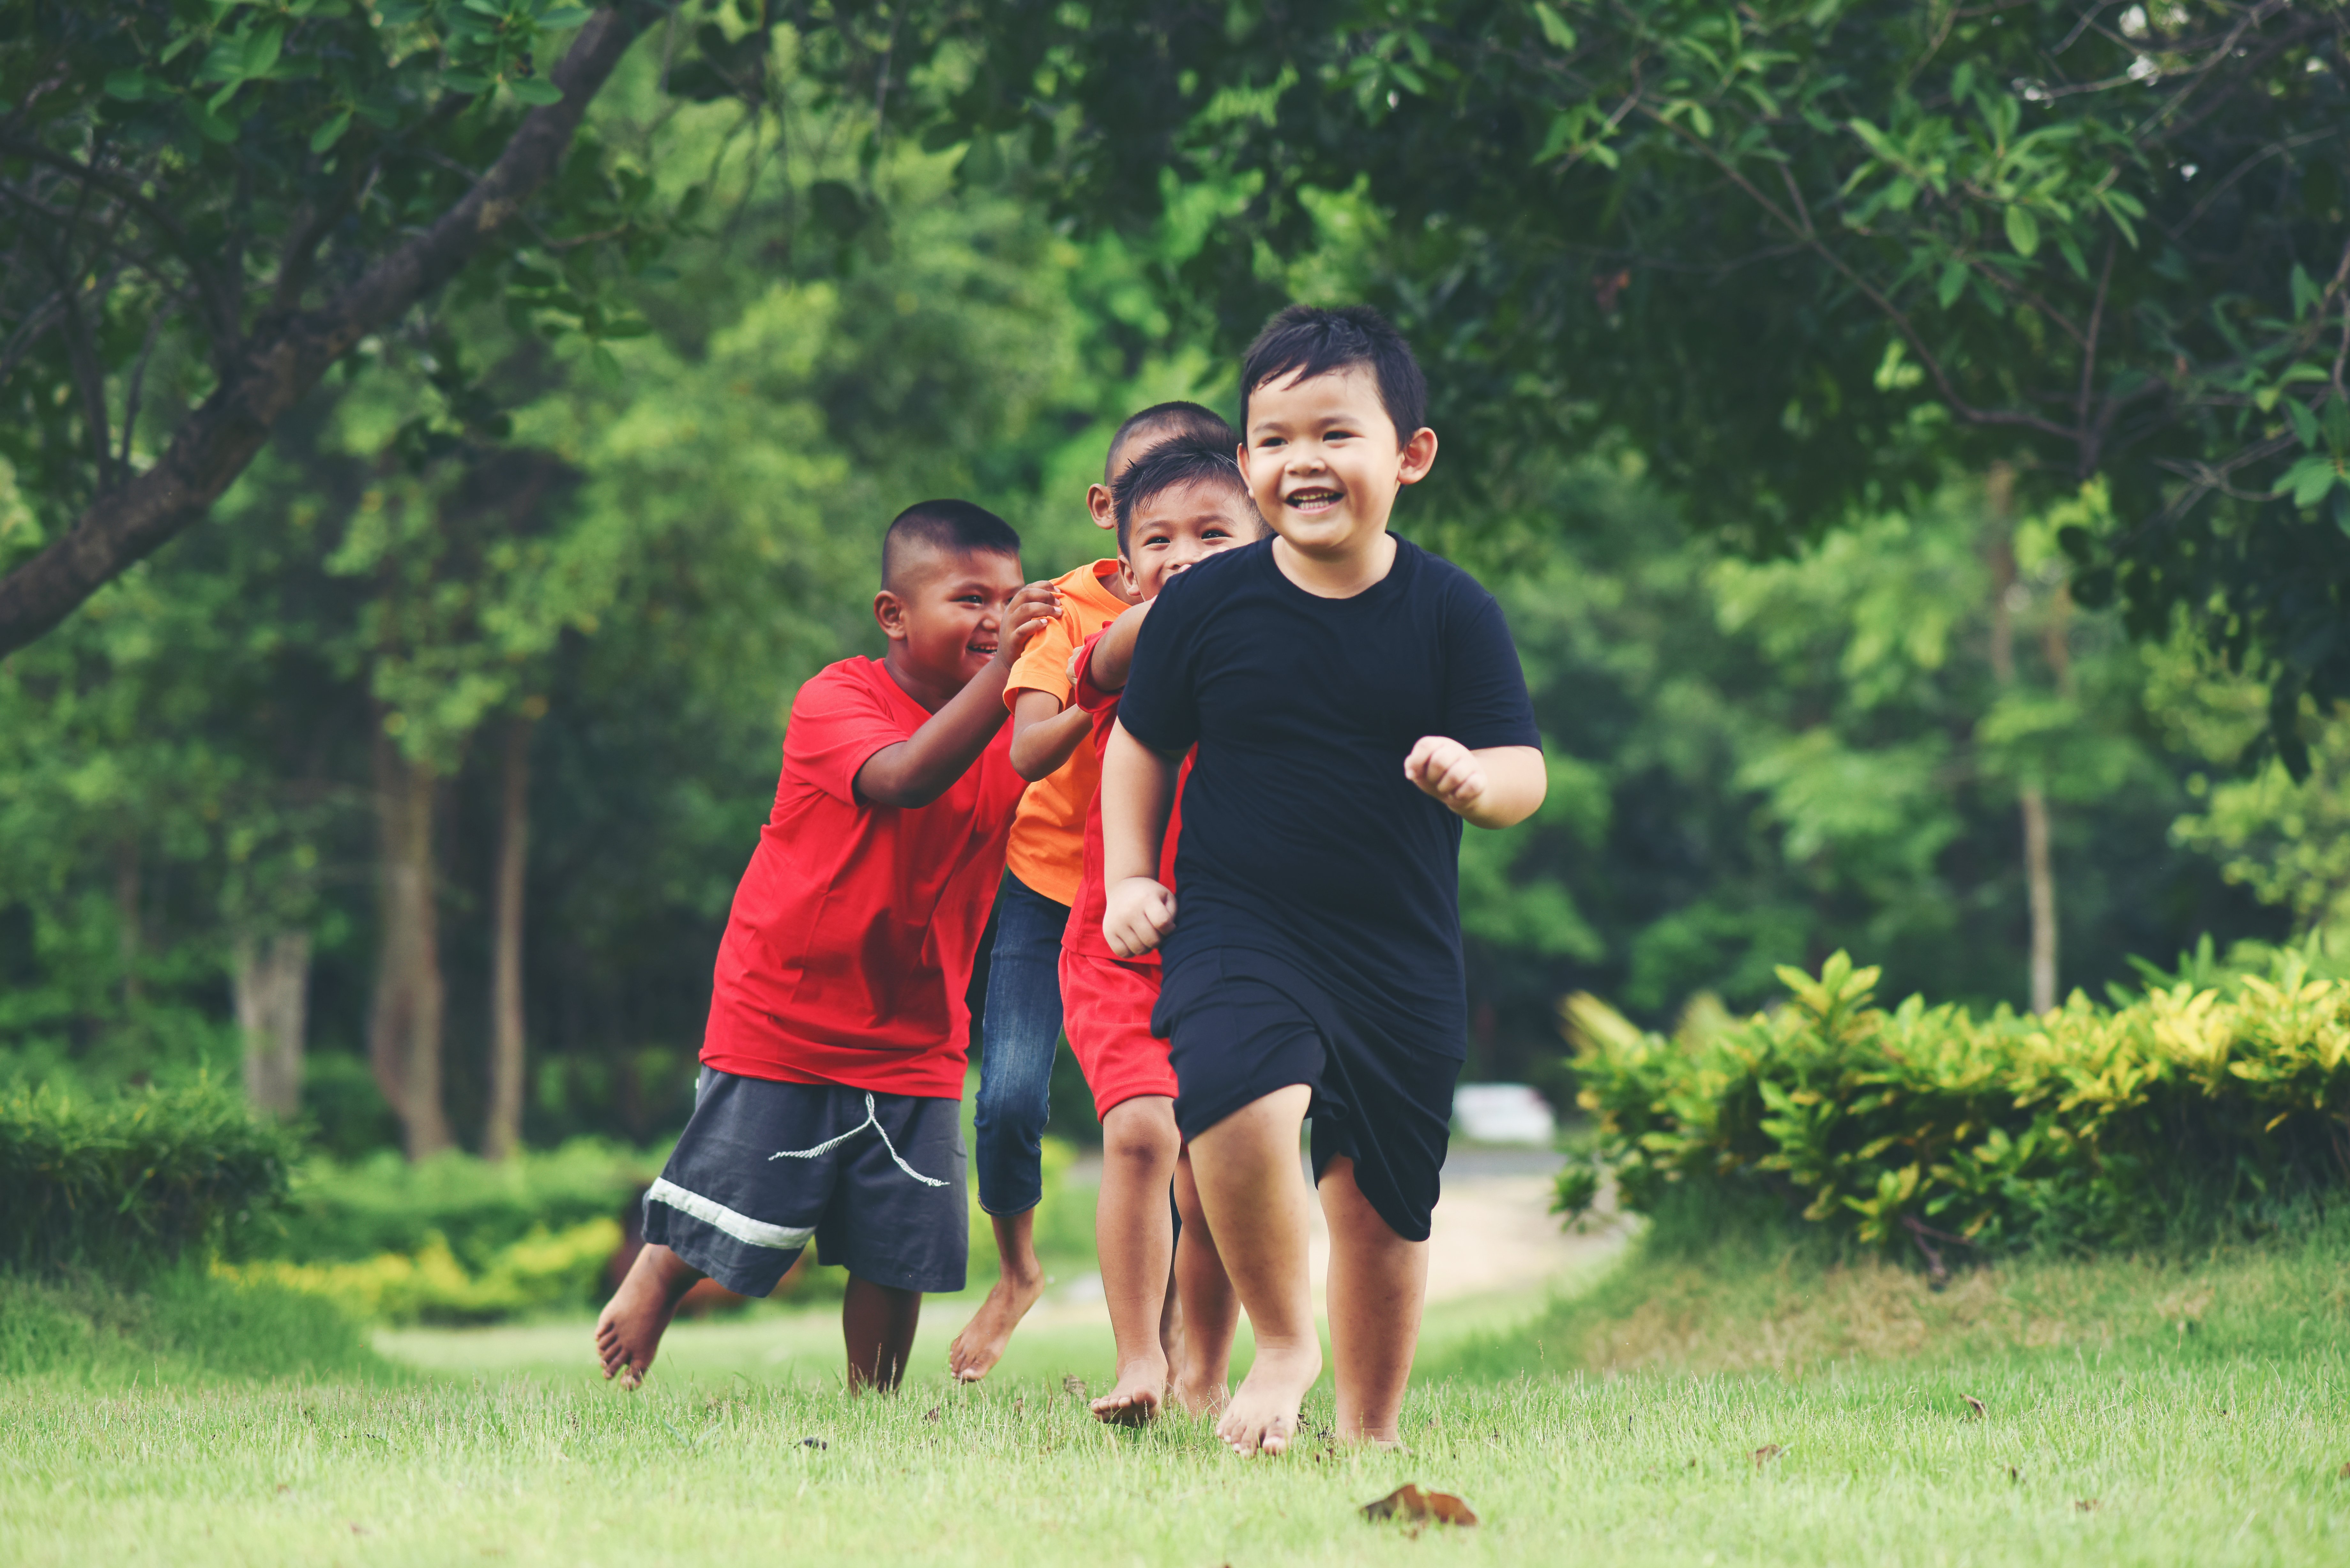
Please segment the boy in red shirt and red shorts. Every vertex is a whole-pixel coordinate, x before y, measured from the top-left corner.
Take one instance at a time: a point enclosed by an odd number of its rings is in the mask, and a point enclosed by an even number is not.
[[[843,1317],[850,1388],[897,1386],[910,1350],[923,1293],[963,1288],[969,1234],[959,1116],[970,1025],[964,998],[1024,782],[1011,767],[1002,688],[1024,643],[1061,607],[1049,583],[1022,584],[1016,535],[998,517],[967,502],[933,500],[908,509],[889,528],[875,615],[889,642],[885,658],[834,663],[801,686],[791,708],[775,807],[734,899],[718,959],[694,1113],[645,1205],[645,1245],[596,1327],[605,1376],[641,1382],[681,1297],[705,1275],[744,1295],[766,1296],[812,1240],[823,1262],[849,1270]]]
[[[1150,1020],[1160,992],[1158,954],[1118,957],[1105,939],[1104,840],[1098,802],[1087,812],[1082,886],[1064,935],[1060,976],[1067,1036],[1095,1097],[1103,1132],[1104,1170],[1097,1217],[1097,1244],[1118,1353],[1118,1383],[1091,1409],[1103,1421],[1135,1425],[1153,1417],[1165,1397],[1196,1414],[1222,1405],[1238,1309],[1190,1177],[1173,1111],[1177,1085],[1166,1041],[1153,1037]],[[1121,565],[1138,604],[1081,649],[1072,674],[1076,705],[1091,716],[1097,756],[1112,733],[1138,634],[1160,588],[1202,559],[1254,542],[1264,530],[1226,439],[1195,436],[1165,442],[1134,462],[1114,484]],[[1159,1329],[1170,1261],[1183,1315],[1178,1366],[1170,1368]],[[1159,870],[1170,887],[1180,826],[1180,798]],[[1171,1178],[1182,1220],[1179,1237],[1166,1201]]]

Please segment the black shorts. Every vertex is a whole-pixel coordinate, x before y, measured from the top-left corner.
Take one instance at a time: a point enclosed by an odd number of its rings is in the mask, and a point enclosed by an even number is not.
[[[1338,1155],[1353,1160],[1357,1186],[1388,1225],[1407,1241],[1427,1240],[1448,1146],[1453,1092],[1463,1062],[1430,1044],[1436,1031],[1399,1023],[1374,1006],[1344,1003],[1293,967],[1263,954],[1224,949],[1194,955],[1166,972],[1151,1032],[1168,1040],[1179,1088],[1174,1108],[1179,1128],[1188,1139],[1263,1096],[1298,1083],[1312,1086],[1310,1152],[1317,1183]]]
[[[929,1293],[959,1291],[964,1286],[970,1233],[959,1101],[743,1077],[704,1067],[690,1123],[644,1202],[644,1238],[672,1249],[691,1266],[742,1295],[766,1296],[812,1239],[823,1264],[845,1266],[855,1277],[884,1286]]]

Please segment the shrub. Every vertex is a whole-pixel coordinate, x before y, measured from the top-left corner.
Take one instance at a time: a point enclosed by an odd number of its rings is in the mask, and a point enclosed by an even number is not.
[[[55,1280],[0,1273],[0,1379],[53,1378],[99,1386],[253,1377],[359,1376],[394,1381],[405,1375],[373,1353],[362,1326],[329,1302],[272,1284],[225,1281],[193,1262],[152,1272],[137,1292],[88,1278]]]
[[[1985,1253],[2033,1244],[2085,1247],[2151,1241],[2225,1223],[2259,1222],[2350,1181],[2350,981],[2312,977],[2306,955],[2273,954],[2268,974],[2232,974],[2224,984],[2177,983],[2101,1007],[2076,992],[2066,1006],[2035,1017],[2001,1009],[1987,1019],[1913,998],[1889,1012],[1870,1004],[1878,972],[1835,954],[1816,978],[1782,968],[1791,998],[1776,1011],[1674,1040],[1640,1031],[1591,997],[1565,1003],[1584,1106],[1600,1117],[1599,1163],[1612,1171],[1624,1206],[1652,1213],[1690,1188],[1722,1212],[1751,1211],[1757,1196],[1801,1211],[1801,1219],[1870,1246],[1912,1240],[1939,1272],[1939,1247],[1958,1242]]]
[[[256,1116],[238,1096],[206,1080],[184,1087],[135,1092],[110,1098],[78,1098],[45,1088],[0,1090],[0,1267],[39,1273],[79,1267],[118,1275],[239,1238],[284,1195],[297,1142],[286,1130]]]
[[[619,1221],[607,1216],[586,1220],[557,1232],[540,1227],[493,1252],[477,1271],[469,1272],[439,1233],[430,1233],[413,1252],[387,1251],[363,1261],[304,1262],[274,1258],[220,1268],[223,1274],[244,1283],[280,1287],[327,1299],[359,1319],[392,1323],[486,1323],[547,1311],[594,1306],[603,1296],[605,1267],[623,1238]]]
[[[437,1243],[470,1273],[491,1272],[503,1253],[536,1234],[568,1233],[591,1221],[617,1222],[632,1197],[659,1169],[661,1158],[597,1139],[581,1137],[550,1151],[525,1151],[500,1163],[453,1151],[411,1165],[389,1149],[347,1164],[321,1158],[299,1167],[276,1236],[265,1249],[269,1256],[305,1263],[364,1262],[389,1254],[420,1255]]]

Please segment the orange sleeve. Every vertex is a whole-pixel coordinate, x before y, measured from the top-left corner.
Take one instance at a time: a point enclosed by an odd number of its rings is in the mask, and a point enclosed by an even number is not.
[[[1077,642],[1074,633],[1074,614],[1066,610],[1036,635],[1019,657],[1006,681],[1003,695],[1007,709],[1015,705],[1020,691],[1039,690],[1055,697],[1066,710],[1073,694],[1066,666]]]

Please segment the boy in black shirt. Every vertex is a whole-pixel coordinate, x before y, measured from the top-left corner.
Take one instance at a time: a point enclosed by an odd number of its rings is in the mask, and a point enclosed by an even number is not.
[[[1341,1437],[1392,1444],[1419,1327],[1430,1226],[1466,1033],[1456,875],[1461,821],[1503,828],[1539,807],[1547,780],[1520,666],[1497,605],[1467,574],[1386,531],[1398,489],[1428,474],[1438,440],[1424,424],[1425,384],[1406,344],[1375,310],[1289,307],[1268,322],[1243,363],[1242,468],[1275,538],[1205,559],[1167,587],[1143,628],[1102,774],[1107,941],[1123,956],[1161,948],[1165,978],[1152,1031],[1168,1039],[1179,1085],[1175,1118],[1189,1145],[1207,1222],[1256,1334],[1256,1360],[1217,1428],[1239,1453],[1280,1453],[1295,1432],[1300,1399],[1322,1369],[1307,1273],[1308,1213],[1295,1163],[1301,1121],[1311,1112],[1313,1168],[1333,1243],[1327,1295]],[[1175,870],[1182,904],[1154,877],[1180,759],[1196,743]]]

